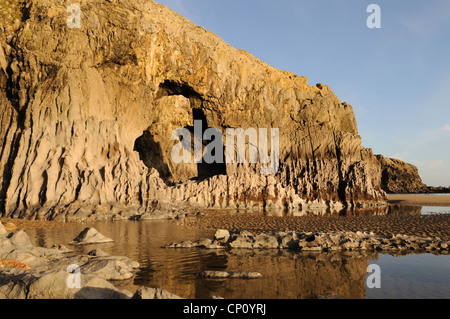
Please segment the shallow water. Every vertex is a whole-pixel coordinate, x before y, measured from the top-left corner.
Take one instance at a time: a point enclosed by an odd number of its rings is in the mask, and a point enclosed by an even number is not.
[[[375,253],[307,253],[283,251],[248,251],[244,250],[222,251],[209,251],[197,249],[167,249],[161,247],[169,243],[214,236],[213,232],[184,227],[172,221],[126,221],[113,223],[95,223],[89,224],[106,236],[114,239],[114,243],[76,247],[77,252],[86,253],[95,248],[99,248],[111,254],[126,256],[139,262],[141,266],[132,280],[121,283],[121,287],[134,292],[138,286],[160,287],[185,298],[203,299],[218,296],[228,299],[295,299],[312,298],[318,295],[335,294],[348,298],[450,298],[450,256],[437,256],[428,254],[397,257]],[[69,225],[64,228],[45,230],[27,230],[35,244],[49,248],[54,244],[66,244],[78,235],[87,225]],[[250,281],[236,279],[230,280],[207,280],[199,278],[198,274],[204,270],[245,271],[259,271],[264,278]],[[381,271],[381,288],[369,289],[366,284],[368,264],[379,264]]]
[[[435,214],[450,214],[450,207],[440,207],[426,206],[422,206],[421,209],[421,213],[422,215]]]

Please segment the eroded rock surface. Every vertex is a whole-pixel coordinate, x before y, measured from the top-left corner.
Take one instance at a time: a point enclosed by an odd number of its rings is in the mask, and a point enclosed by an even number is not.
[[[417,167],[413,165],[397,159],[387,158],[381,155],[376,155],[377,158],[381,165],[382,173],[382,188],[388,193],[397,194],[420,193],[428,193],[429,191],[427,185],[423,183]]]
[[[184,207],[213,208],[278,209],[297,210],[310,206],[327,206],[338,210],[345,206],[366,206],[385,202],[385,194],[381,187],[380,165],[371,150],[362,146],[352,106],[342,101],[325,85],[310,86],[305,77],[278,70],[260,61],[247,52],[233,48],[216,36],[161,5],[148,0],[80,1],[81,28],[69,28],[66,23],[70,1],[26,0],[21,9],[20,21],[13,27],[0,29],[4,34],[0,49],[0,208],[3,216],[70,221],[124,219],[154,211]],[[224,135],[226,128],[279,128],[280,158],[278,173],[266,176],[260,173],[261,164],[220,165],[174,164],[170,156],[173,146],[178,142],[170,138],[175,128],[191,128],[195,120],[201,120],[205,126],[220,129]]]

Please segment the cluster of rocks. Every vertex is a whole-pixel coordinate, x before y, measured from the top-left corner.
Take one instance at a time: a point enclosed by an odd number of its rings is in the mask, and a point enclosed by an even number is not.
[[[209,239],[205,238],[195,242],[187,241],[180,243],[172,243],[164,246],[168,248],[191,248],[224,249],[232,248],[239,249],[286,249],[306,251],[332,251],[339,250],[346,251],[357,250],[380,251],[431,251],[445,254],[450,252],[450,241],[441,239],[437,237],[433,238],[429,237],[425,238],[403,235],[383,236],[372,233],[359,232],[336,232],[324,233],[302,232],[272,232],[254,233],[244,230],[238,231],[218,230],[213,239]]]
[[[161,289],[154,288],[140,287],[135,294],[127,290],[117,288],[112,282],[122,282],[133,277],[140,263],[123,256],[112,256],[99,249],[93,250],[86,255],[74,255],[71,250],[63,246],[55,246],[51,248],[35,247],[24,230],[19,230],[10,234],[0,222],[0,299],[127,299],[131,298],[138,299],[172,299],[173,295]],[[112,241],[91,228],[87,228],[74,240],[73,244],[83,244],[99,242],[108,242]],[[79,271],[80,284],[74,288],[68,284],[69,276]],[[74,265],[80,268],[75,271]]]

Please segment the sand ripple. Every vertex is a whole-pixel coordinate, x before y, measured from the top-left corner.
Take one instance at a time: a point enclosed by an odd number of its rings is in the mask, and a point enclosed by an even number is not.
[[[337,231],[353,231],[372,232],[378,235],[394,235],[399,234],[412,236],[429,237],[439,237],[442,239],[450,239],[450,214],[445,214],[427,215],[423,216],[417,215],[395,215],[373,216],[348,216],[344,217],[338,216],[334,217],[312,216],[288,216],[284,217],[266,216],[261,214],[208,212],[202,216],[183,221],[185,226],[206,229],[248,230],[253,232],[274,231],[324,232]]]

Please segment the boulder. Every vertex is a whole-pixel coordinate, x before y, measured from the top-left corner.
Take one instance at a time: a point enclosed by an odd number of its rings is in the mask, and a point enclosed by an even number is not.
[[[132,278],[134,275],[133,268],[126,264],[124,261],[112,258],[114,259],[92,259],[87,263],[81,266],[81,273],[88,273],[99,277],[106,280],[124,280]]]
[[[87,227],[69,244],[77,245],[96,244],[113,242],[113,240],[104,236],[95,229],[93,228]]]
[[[218,230],[217,230],[214,236],[215,240],[220,242],[225,243],[229,240],[230,236],[230,234],[228,230],[220,229]]]
[[[12,245],[16,246],[18,248],[30,248],[34,247],[27,233],[23,230],[20,230],[11,234],[10,233],[9,239]]]
[[[273,249],[278,248],[279,246],[278,238],[275,236],[268,234],[260,234],[254,237],[253,249],[254,248]]]
[[[0,298],[25,299],[128,299],[133,295],[129,292],[115,288],[112,284],[105,280],[95,276],[80,274],[81,278],[81,288],[70,288],[67,284],[69,274],[64,271],[50,271],[42,273],[26,273],[11,275],[8,281],[7,275],[0,279]]]

